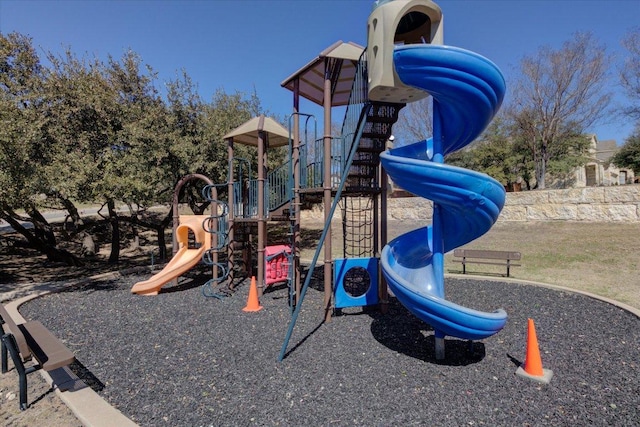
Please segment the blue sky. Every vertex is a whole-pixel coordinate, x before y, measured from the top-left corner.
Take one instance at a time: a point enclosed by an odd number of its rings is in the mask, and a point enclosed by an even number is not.
[[[68,47],[77,54],[105,59],[109,54],[119,59],[129,48],[138,53],[158,74],[161,82],[176,78],[182,68],[193,78],[203,99],[209,100],[218,88],[228,93],[256,91],[265,109],[283,116],[291,113],[292,93],[280,87],[282,81],[317,56],[319,52],[337,40],[350,41],[366,46],[366,23],[373,4],[372,0],[238,0],[162,1],[0,0],[0,31],[4,34],[14,31],[30,36],[41,53],[49,51],[61,53]],[[577,31],[591,31],[620,61],[623,51],[619,44],[623,36],[640,23],[640,0],[439,0],[438,4],[444,12],[445,44],[469,49],[487,57],[502,69],[508,84],[517,71],[521,57],[534,55],[542,45],[559,46]],[[616,139],[619,145],[632,132],[632,124],[618,120],[589,129],[601,140]],[[318,109],[303,100],[301,111],[318,114]],[[618,73],[613,65],[610,72]]]

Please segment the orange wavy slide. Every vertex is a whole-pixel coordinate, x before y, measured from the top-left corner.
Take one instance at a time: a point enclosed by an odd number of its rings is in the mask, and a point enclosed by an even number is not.
[[[169,263],[159,272],[147,280],[136,283],[132,288],[130,292],[142,295],[157,295],[161,288],[166,284],[188,271],[200,262],[202,255],[211,245],[211,234],[205,231],[203,227],[203,222],[210,216],[204,215],[180,215],[179,220],[180,223],[176,230],[176,237],[179,249]],[[189,234],[190,230],[193,234],[198,248],[189,248]]]

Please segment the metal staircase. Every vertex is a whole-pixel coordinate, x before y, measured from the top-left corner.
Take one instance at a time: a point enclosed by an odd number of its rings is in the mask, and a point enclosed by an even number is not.
[[[352,98],[347,110],[342,131],[343,135],[349,135],[353,120],[349,114],[349,110],[354,110],[359,106],[369,106],[359,140],[352,141],[357,147],[348,171],[342,203],[343,253],[344,258],[355,257],[370,257],[375,255],[375,228],[373,211],[376,205],[374,200],[381,191],[380,162],[380,155],[386,148],[386,143],[391,135],[392,127],[397,120],[400,111],[405,104],[373,102],[368,100],[368,90],[366,50],[361,57],[352,90]]]
[[[352,163],[350,167],[345,190],[348,193],[363,191],[379,190],[378,168],[380,164],[380,153],[384,151],[386,143],[391,134],[393,124],[397,121],[399,112],[405,104],[382,103],[376,102],[371,104],[360,140]]]

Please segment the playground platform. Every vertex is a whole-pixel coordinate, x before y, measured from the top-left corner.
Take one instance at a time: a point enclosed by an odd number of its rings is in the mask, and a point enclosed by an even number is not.
[[[19,309],[23,317],[40,320],[74,351],[79,361],[90,371],[96,392],[137,425],[373,425],[623,425],[636,425],[640,416],[640,318],[634,313],[586,295],[503,279],[446,277],[449,299],[482,310],[494,310],[497,302],[510,314],[506,327],[495,336],[469,345],[466,341],[446,338],[446,360],[435,360],[433,331],[392,298],[386,315],[377,311],[347,310],[324,325],[317,309],[322,301],[321,268],[311,285],[285,360],[276,362],[289,319],[286,289],[277,287],[265,293],[260,301],[264,309],[255,313],[243,313],[250,282],[242,283],[234,296],[220,300],[202,297],[198,281],[180,283],[178,290],[169,288],[155,298],[138,298],[129,289],[142,276],[133,275],[92,282],[32,300]],[[555,372],[548,386],[516,376],[515,371],[525,357],[527,318],[534,318],[543,366]]]

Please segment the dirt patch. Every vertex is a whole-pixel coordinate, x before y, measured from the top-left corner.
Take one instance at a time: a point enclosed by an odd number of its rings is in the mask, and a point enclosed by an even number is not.
[[[82,426],[81,422],[75,417],[71,411],[56,394],[54,390],[48,386],[39,373],[28,374],[28,400],[30,407],[24,411],[19,410],[19,402],[18,375],[10,360],[8,372],[0,376],[0,419],[5,426],[20,427],[48,426],[55,427],[67,427]]]

